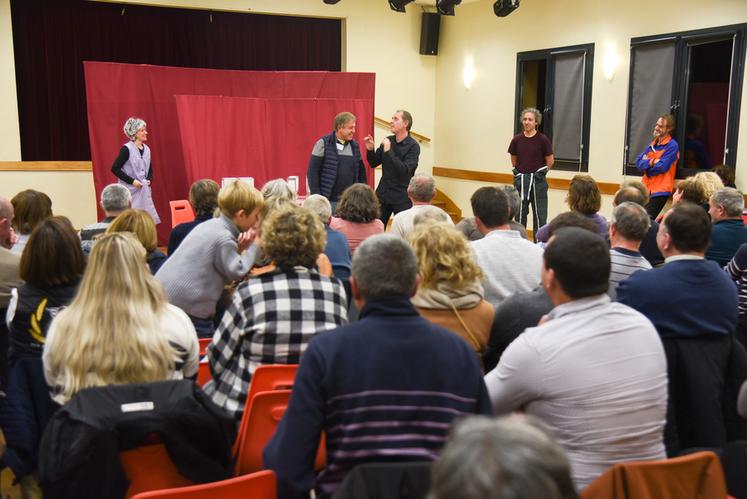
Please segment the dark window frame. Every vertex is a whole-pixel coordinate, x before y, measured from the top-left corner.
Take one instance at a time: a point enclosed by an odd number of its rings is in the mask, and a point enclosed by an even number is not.
[[[546,60],[546,67],[545,108],[541,110],[543,115],[543,132],[552,142],[553,124],[553,113],[552,104],[554,97],[554,86],[555,68],[551,61],[553,56],[576,52],[585,52],[583,100],[582,108],[583,112],[580,161],[576,161],[555,157],[554,170],[578,172],[588,172],[589,158],[589,146],[594,57],[595,43],[583,44],[521,52],[517,52],[515,94],[514,133],[519,134],[522,130],[519,114],[523,108],[522,66],[526,61]]]
[[[688,79],[687,66],[688,44],[695,41],[716,41],[733,38],[731,69],[732,76],[729,89],[729,105],[726,128],[725,164],[736,168],[737,151],[745,59],[747,44],[747,23],[632,38],[630,44],[630,63],[623,158],[623,171],[624,175],[643,176],[634,166],[635,159],[640,152],[629,150],[633,83],[633,74],[635,59],[635,48],[646,44],[673,41],[675,45],[675,58],[672,79],[672,98],[669,108],[678,123],[674,136],[680,146],[681,155],[685,136],[685,116],[681,111],[683,102],[687,100]],[[675,178],[684,178],[700,171],[694,168],[683,168],[679,162]]]

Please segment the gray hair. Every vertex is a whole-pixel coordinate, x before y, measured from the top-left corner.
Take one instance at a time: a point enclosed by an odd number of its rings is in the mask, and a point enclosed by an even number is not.
[[[449,218],[448,214],[441,209],[435,206],[426,206],[421,210],[419,210],[417,214],[413,217],[413,227],[416,227],[421,224],[424,223],[448,222]]]
[[[510,417],[498,419],[481,416],[470,416],[459,421],[453,426],[443,451],[432,467],[431,490],[428,499],[570,499],[578,497],[570,476],[570,464],[562,449],[542,428],[540,424],[531,418]]]
[[[744,198],[743,193],[734,188],[726,187],[716,191],[711,197],[711,201],[714,205],[723,207],[728,217],[740,217],[744,209]]]
[[[515,186],[511,185],[503,185],[502,187],[504,191],[507,195],[509,203],[509,220],[515,216],[520,211],[521,201],[519,193]]]
[[[645,209],[639,204],[629,201],[625,201],[616,206],[612,213],[611,224],[615,226],[615,230],[624,238],[633,241],[642,241],[646,235],[651,225],[651,220]]]
[[[280,199],[287,199],[295,202],[296,198],[296,194],[290,187],[286,180],[279,178],[267,181],[263,186],[261,191],[262,195],[266,202],[270,203]]]
[[[407,191],[415,201],[422,202],[430,202],[435,197],[436,191],[435,180],[431,176],[424,174],[415,174],[410,180]]]
[[[147,126],[146,122],[140,118],[136,117],[129,117],[126,121],[123,127],[124,134],[131,140],[134,140],[137,131]]]
[[[105,186],[100,195],[100,202],[102,209],[106,212],[120,212],[129,208],[131,201],[131,193],[126,187],[118,183],[114,183]]]
[[[302,207],[308,209],[318,215],[322,222],[326,224],[330,221],[331,215],[331,204],[327,198],[319,194],[312,194],[305,199]]]
[[[542,122],[542,114],[537,108],[531,107],[525,107],[521,112],[519,118],[520,123],[524,115],[528,112],[533,113],[535,117],[536,125],[539,126]]]
[[[398,296],[410,297],[415,290],[418,270],[417,258],[408,243],[396,236],[389,234],[380,234],[368,238],[356,249],[352,262],[352,274],[359,292],[365,300],[372,300]]]

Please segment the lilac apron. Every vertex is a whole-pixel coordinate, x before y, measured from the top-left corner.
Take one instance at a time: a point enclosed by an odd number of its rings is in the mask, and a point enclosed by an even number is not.
[[[151,189],[147,182],[147,176],[151,161],[151,155],[150,150],[147,145],[143,144],[144,150],[142,156],[134,142],[130,141],[124,145],[129,149],[129,159],[123,166],[123,171],[132,178],[141,182],[142,188],[137,188],[119,179],[119,183],[127,187],[131,194],[132,198],[132,208],[141,209],[147,211],[152,217],[156,224],[160,224],[160,218],[153,203],[151,195]]]

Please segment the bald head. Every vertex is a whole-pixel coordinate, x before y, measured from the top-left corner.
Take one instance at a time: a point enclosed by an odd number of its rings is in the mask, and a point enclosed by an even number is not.
[[[11,237],[12,231],[12,223],[14,216],[14,210],[12,204],[7,198],[0,196],[0,246],[4,247],[9,249],[14,244],[13,237]]]
[[[0,196],[0,219],[7,218],[12,220],[13,216],[13,207],[11,203],[6,197]]]

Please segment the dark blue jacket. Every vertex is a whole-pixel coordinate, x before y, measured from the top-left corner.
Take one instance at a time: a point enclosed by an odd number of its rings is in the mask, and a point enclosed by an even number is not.
[[[716,222],[712,225],[711,242],[706,254],[706,258],[714,261],[721,267],[725,266],[733,257],[738,249],[742,244],[747,243],[747,230],[742,219],[735,220],[729,219]]]
[[[314,458],[322,430],[326,436],[327,466],[317,479],[317,490],[323,497],[331,494],[349,470],[359,463],[399,460],[426,461],[435,459],[444,442],[451,423],[458,416],[471,413],[492,414],[492,409],[475,351],[459,336],[422,318],[405,296],[369,301],[362,309],[359,321],[321,334],[313,338],[302,358],[289,404],[273,438],[264,450],[264,466],[275,471],[278,479],[278,499],[307,497],[314,483]]]
[[[312,155],[308,167],[307,175],[309,183],[310,190],[309,194],[319,193],[329,199],[332,194],[337,180],[338,170],[340,160],[336,144],[336,135],[334,131],[320,139],[324,142],[324,157],[322,158]],[[353,183],[365,183],[367,179],[358,143],[354,140],[350,140],[354,160],[357,167],[354,171],[354,179]]]
[[[737,290],[735,284],[721,268],[713,262],[702,259],[696,260],[680,260],[667,263],[662,267],[643,272],[636,272],[617,286],[617,300],[639,311],[653,323],[662,338],[691,337],[707,334],[730,334],[735,331],[737,320]]]

